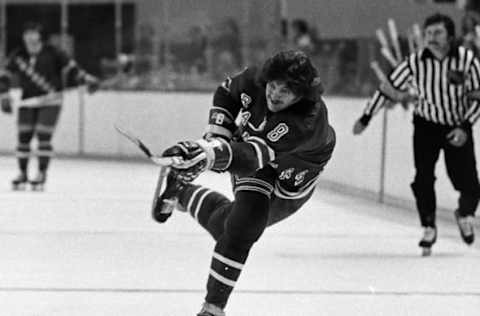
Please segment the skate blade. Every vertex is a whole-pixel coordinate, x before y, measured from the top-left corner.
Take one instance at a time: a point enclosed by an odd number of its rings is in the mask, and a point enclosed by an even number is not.
[[[432,252],[431,248],[429,247],[422,247],[422,256],[424,257],[431,256]]]
[[[35,192],[43,192],[44,190],[44,185],[42,184],[31,184],[31,190]]]
[[[15,191],[25,191],[26,189],[26,184],[24,183],[22,184],[13,184],[12,186],[12,190]]]
[[[159,175],[157,180],[156,189],[155,187],[153,202],[152,200],[151,212],[154,212],[159,198],[162,194],[165,188],[165,181],[168,174],[169,168],[165,167],[160,167],[160,170]]]

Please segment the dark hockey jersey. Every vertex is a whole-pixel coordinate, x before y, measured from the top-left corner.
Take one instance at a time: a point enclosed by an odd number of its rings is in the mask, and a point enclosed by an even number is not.
[[[14,51],[10,56],[8,60],[7,69],[11,72],[19,75],[19,84],[22,91],[22,99],[43,95],[57,91],[63,90],[63,72],[67,68],[69,75],[78,76],[81,71],[77,66],[74,60],[70,58],[62,51],[50,45],[44,45],[41,50],[37,55],[31,56],[24,47]]]
[[[257,69],[249,68],[239,74],[226,80],[217,90],[214,96],[213,106],[210,112],[208,132],[230,138],[238,134],[240,143],[232,142],[233,160],[229,171],[239,176],[246,176],[270,163],[277,171],[278,177],[274,193],[283,198],[299,198],[309,193],[313,188],[320,173],[331,156],[335,145],[335,134],[333,128],[329,125],[326,106],[318,94],[311,99],[303,98],[286,109],[275,113],[268,110],[265,92],[265,87],[259,85],[257,81]]]

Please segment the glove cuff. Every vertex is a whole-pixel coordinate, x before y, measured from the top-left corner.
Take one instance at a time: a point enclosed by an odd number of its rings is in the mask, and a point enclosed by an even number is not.
[[[231,164],[233,156],[232,148],[228,142],[222,138],[215,138],[208,140],[202,139],[195,141],[205,152],[207,157],[207,161],[206,168],[215,171],[224,171],[228,169]]]

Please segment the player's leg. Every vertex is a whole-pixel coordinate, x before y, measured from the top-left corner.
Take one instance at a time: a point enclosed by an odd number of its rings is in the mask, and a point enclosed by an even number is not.
[[[232,203],[228,198],[221,194],[205,187],[189,183],[182,180],[174,169],[172,169],[163,174],[165,178],[164,188],[160,188],[159,192],[155,192],[160,196],[155,199],[152,211],[152,217],[158,222],[163,223],[171,216],[175,207],[182,211],[187,212],[216,239],[223,233],[223,227],[230,210]]]
[[[469,129],[467,142],[461,147],[455,147],[448,144],[445,149],[445,161],[448,175],[454,187],[460,194],[458,202],[458,207],[455,212],[455,216],[457,221],[462,238],[466,244],[472,244],[474,240],[473,218],[479,202],[480,194],[480,186],[476,166],[474,146],[471,129]]]
[[[314,190],[312,190],[307,194],[301,198],[289,199],[281,198],[276,195],[272,197],[269,215],[267,226],[273,225],[289,217],[295,213],[310,199],[313,194]]]
[[[31,184],[36,188],[41,189],[41,186],[45,183],[50,160],[53,155],[53,147],[51,143],[52,138],[58,119],[60,111],[60,106],[55,105],[53,106],[46,106],[39,108],[38,118],[35,126],[35,130],[38,141],[38,173],[35,178],[31,180]]]
[[[413,140],[414,162],[416,171],[414,181],[411,186],[416,202],[417,209],[422,227],[424,228],[424,235],[420,241],[419,246],[425,249],[429,249],[436,241],[436,197],[434,189],[435,175],[435,166],[438,159],[441,147],[445,140],[441,130],[437,126],[416,117],[414,121],[415,126]]]
[[[223,234],[225,223],[231,211],[233,204],[229,199],[222,194],[202,186],[189,184],[182,192],[179,196],[179,203],[183,209],[189,213],[199,224],[209,232],[212,237],[216,240]]]
[[[248,256],[250,250],[253,245],[261,236],[267,224],[270,204],[271,194],[273,190],[273,185],[276,174],[272,168],[264,168],[256,174],[255,178],[243,178],[243,182],[236,186],[235,196],[235,200],[232,205],[224,226],[224,231],[219,237],[216,244],[210,267],[210,271],[207,284],[206,306],[213,306],[212,311],[221,310],[226,306],[229,297],[241,273]],[[216,313],[211,312],[212,315],[221,315],[221,313]]]
[[[35,109],[20,107],[18,111],[17,124],[17,141],[16,154],[19,171],[19,174],[12,181],[12,185],[14,190],[20,189],[24,189],[25,184],[28,180],[27,174],[28,172],[28,166],[30,154],[30,143],[33,137],[34,131],[34,123],[36,119],[36,113]]]

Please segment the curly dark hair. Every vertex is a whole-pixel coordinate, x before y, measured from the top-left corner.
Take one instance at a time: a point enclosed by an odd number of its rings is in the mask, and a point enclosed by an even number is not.
[[[267,59],[262,68],[259,76],[258,81],[261,86],[265,87],[268,82],[276,80],[284,81],[289,89],[298,96],[309,96],[316,83],[315,80],[318,75],[317,69],[314,66],[309,58],[304,52],[297,50],[288,50],[279,52]]]
[[[444,14],[439,13],[435,13],[435,14],[429,16],[425,19],[423,27],[425,30],[428,26],[439,23],[443,23],[448,35],[451,39],[455,37],[455,26],[454,22],[451,17],[448,16]]]

